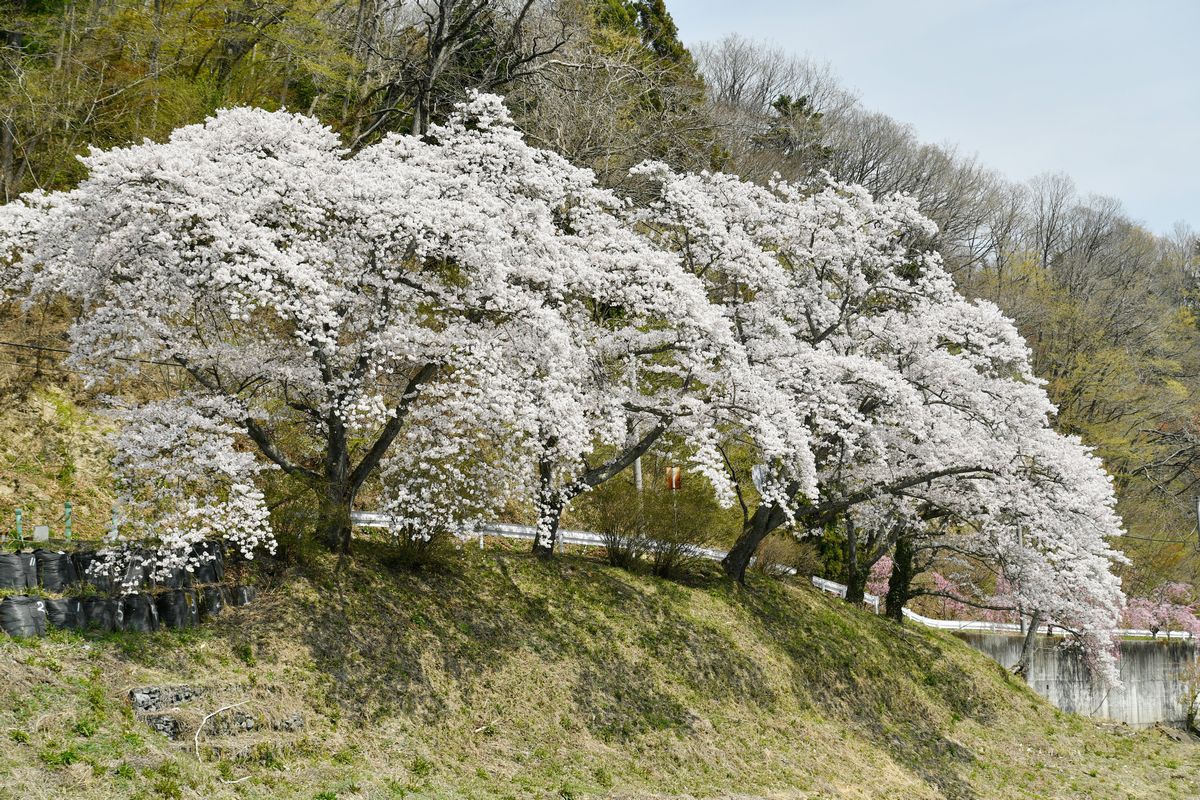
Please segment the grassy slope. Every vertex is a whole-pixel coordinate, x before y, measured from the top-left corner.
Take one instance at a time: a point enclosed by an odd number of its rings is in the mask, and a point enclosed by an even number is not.
[[[25,536],[31,536],[33,525],[50,524],[55,537],[62,537],[63,501],[73,502],[74,529],[76,535],[101,536],[111,517],[112,493],[106,482],[108,453],[104,439],[108,426],[102,418],[75,404],[69,391],[57,386],[45,384],[30,386],[15,381],[16,373],[0,367],[0,532],[13,533],[15,508],[24,509]]]
[[[389,565],[383,551],[366,547],[338,572],[331,557],[316,557],[249,606],[194,631],[85,639],[71,634],[36,642],[0,641],[0,798],[107,797],[667,797],[1196,797],[1200,792],[1200,749],[1154,731],[1134,732],[1058,713],[986,659],[946,635],[896,626],[808,589],[760,579],[744,591],[712,576],[687,585],[631,575],[577,556],[549,566],[495,545],[416,572]],[[133,718],[125,698],[134,685],[184,683],[211,688],[185,716],[190,726],[221,705],[246,700],[241,709],[268,720],[304,713],[306,731],[206,739],[198,762],[190,733],[179,743],[167,741]]]

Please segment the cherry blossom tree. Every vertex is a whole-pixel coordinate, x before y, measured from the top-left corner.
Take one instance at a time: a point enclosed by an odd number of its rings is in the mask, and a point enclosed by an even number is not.
[[[635,231],[620,197],[596,187],[593,174],[526,144],[497,96],[477,95],[424,137],[393,135],[350,156],[333,132],[306,116],[238,108],[175,132],[168,141],[93,152],[84,159],[89,175],[74,191],[26,197],[0,212],[0,253],[24,296],[61,292],[78,299],[82,311],[71,332],[74,364],[118,385],[149,361],[176,366],[213,420],[240,430],[231,448],[254,448],[262,461],[307,484],[320,500],[320,534],[332,547],[349,548],[351,504],[368,480],[382,479],[384,500],[400,524],[448,529],[479,518],[507,498],[530,498],[538,507],[542,552],[550,552],[562,507],[574,495],[616,474],[668,430],[694,436],[711,466],[711,422],[693,397],[737,366],[740,351],[699,280],[680,269],[679,258]],[[172,418],[181,426],[197,421],[180,414]]]
[[[111,438],[116,452],[113,469],[118,498],[117,515],[107,539],[108,548],[93,568],[125,576],[124,590],[138,591],[141,576],[162,581],[178,571],[193,572],[209,554],[199,546],[208,539],[224,539],[250,560],[260,546],[274,553],[275,543],[264,498],[254,479],[265,466],[251,453],[234,447],[240,431],[226,421],[231,416],[218,398],[186,395],[135,407],[120,404],[112,414],[122,425]]]
[[[887,593],[889,582],[893,572],[894,562],[890,555],[884,555],[872,566],[866,587],[869,592],[880,597]]]
[[[649,164],[640,171],[661,186],[660,198],[643,215],[643,221],[667,244],[683,254],[688,269],[705,280],[711,299],[723,305],[758,379],[750,392],[740,386],[728,405],[744,444],[756,450],[763,465],[759,504],[752,510],[747,505],[745,529],[725,563],[728,574],[740,580],[758,543],[773,529],[789,523],[814,528],[839,520],[847,509],[866,500],[950,475],[981,472],[975,462],[911,458],[917,447],[894,448],[889,437],[919,438],[924,404],[920,391],[882,357],[884,347],[909,340],[939,299],[953,297],[953,288],[935,256],[913,250],[907,243],[929,237],[931,223],[920,216],[910,198],[895,197],[877,202],[859,188],[832,183],[814,192],[781,182],[762,188],[726,175],[675,175],[662,165]],[[876,472],[851,475],[852,466]]]
[[[937,616],[944,619],[954,619],[967,618],[976,612],[974,607],[960,600],[970,594],[953,579],[936,570],[930,570],[927,574],[928,593],[941,599]],[[869,592],[888,601],[889,606],[886,610],[889,616],[898,616],[903,617],[902,613],[896,614],[891,607],[896,583],[895,579],[898,564],[902,565],[903,559],[894,559],[889,555],[883,555],[871,568],[866,587]],[[904,603],[925,593],[924,589],[911,586],[911,579],[905,587]],[[902,547],[898,541],[897,548]]]
[[[666,436],[681,442],[722,501],[741,503],[744,527],[723,566],[739,582],[761,540],[783,525],[800,534],[837,527],[845,542],[849,601],[860,600],[875,565],[906,537],[936,529],[941,543],[1000,567],[1016,608],[1076,633],[1099,675],[1115,676],[1108,641],[1124,601],[1110,565],[1121,558],[1106,542],[1121,530],[1110,478],[1087,448],[1050,427],[1054,409],[1031,369],[1028,346],[994,305],[961,298],[937,255],[921,248],[937,231],[908,196],[873,197],[860,187],[837,183],[753,185],[728,174],[677,174],[651,162],[633,170],[658,193],[640,207],[596,186],[594,175],[524,141],[498,97],[477,94],[423,137],[392,135],[351,155],[332,131],[303,116],[236,108],[154,143],[91,153],[84,161],[90,175],[72,192],[29,195],[0,209],[0,269],[18,297],[66,293],[82,310],[71,332],[73,364],[116,387],[149,364],[174,366],[184,377],[184,391],[170,401],[123,407],[118,464],[128,540],[151,540],[174,565],[197,539],[220,529],[244,549],[271,541],[255,473],[276,468],[308,486],[320,501],[320,535],[333,547],[349,550],[350,508],[369,480],[398,525],[417,531],[461,530],[515,500],[537,509],[536,553],[553,553],[560,514],[571,499],[619,473]],[[731,450],[757,461],[751,492]]]
[[[725,175],[677,175],[660,165],[645,165],[641,172],[659,184],[661,196],[644,214],[644,223],[706,283],[711,298],[723,306],[759,380],[756,397],[730,397],[734,439],[759,454],[758,502],[753,506],[743,498],[744,530],[723,565],[739,581],[760,541],[771,531],[787,524],[801,534],[838,525],[846,542],[848,601],[860,601],[872,567],[905,534],[940,519],[975,552],[1005,565],[1020,607],[1035,610],[1079,635],[1103,679],[1116,678],[1108,646],[1123,599],[1110,565],[1121,558],[1106,542],[1121,531],[1111,481],[1098,461],[1076,440],[1058,435],[1051,427],[1052,406],[1030,366],[1029,350],[1013,326],[993,305],[959,297],[937,255],[918,248],[936,232],[909,197],[873,198],[860,188],[829,182],[811,188],[779,182],[762,188]],[[799,409],[789,423],[791,449],[761,438],[756,419],[768,406]]]

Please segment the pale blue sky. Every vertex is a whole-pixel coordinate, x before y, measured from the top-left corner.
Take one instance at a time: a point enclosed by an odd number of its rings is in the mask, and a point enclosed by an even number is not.
[[[686,45],[736,32],[750,38],[767,39],[789,51],[831,63],[844,85],[858,93],[865,106],[914,125],[923,140],[954,143],[1012,179],[1023,179],[1048,171],[1063,171],[1073,176],[1080,191],[1116,196],[1131,215],[1157,232],[1166,232],[1177,219],[1200,229],[1200,0],[792,0],[667,0]]]

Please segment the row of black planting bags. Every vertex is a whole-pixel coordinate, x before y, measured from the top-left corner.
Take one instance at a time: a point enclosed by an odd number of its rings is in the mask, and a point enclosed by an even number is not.
[[[94,551],[78,551],[70,553],[39,548],[31,552],[0,553],[0,589],[34,589],[39,587],[51,592],[62,592],[76,584],[86,584],[101,592],[110,592],[123,587],[130,589],[146,587],[177,589],[220,582],[224,577],[225,553],[221,542],[207,541],[193,546],[193,554],[199,563],[191,573],[177,568],[168,577],[152,579],[145,559],[136,557],[124,559],[127,565],[120,571],[112,569],[98,571],[91,568],[98,557]]]
[[[161,627],[174,628],[193,627],[203,620],[220,613],[225,607],[246,605],[256,596],[256,589],[251,586],[207,586],[201,589],[180,589],[164,591],[157,594],[131,594],[119,597],[46,598],[23,596],[8,596],[0,600],[0,630],[12,636],[27,637],[44,635],[49,627],[77,630],[153,632]]]

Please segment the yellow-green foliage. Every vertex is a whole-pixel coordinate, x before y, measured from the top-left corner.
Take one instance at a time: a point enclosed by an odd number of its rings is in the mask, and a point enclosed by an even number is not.
[[[1002,272],[993,267],[976,271],[968,281],[971,292],[995,301],[1014,319],[1033,351],[1033,366],[1059,410],[1055,426],[1066,433],[1076,434],[1094,448],[1116,480],[1120,511],[1132,538],[1117,543],[1135,560],[1124,585],[1129,594],[1145,593],[1167,577],[1190,578],[1197,569],[1190,544],[1165,544],[1151,540],[1179,541],[1195,525],[1194,510],[1177,498],[1191,494],[1196,467],[1187,463],[1192,451],[1164,435],[1192,436],[1200,411],[1196,401],[1196,364],[1200,346],[1194,314],[1170,295],[1170,265],[1160,264],[1142,253],[1143,268],[1098,275],[1060,265],[1042,266],[1033,254],[1015,254]],[[1130,233],[1130,246],[1147,247],[1143,235]]]
[[[83,8],[71,3],[30,3],[7,9],[6,30],[14,32],[4,75],[0,80],[0,101],[17,150],[22,156],[9,172],[0,165],[0,187],[8,197],[30,188],[66,188],[81,178],[83,168],[74,157],[91,146],[108,147],[150,138],[163,139],[176,127],[200,121],[218,108],[244,104],[315,112],[334,122],[346,109],[341,94],[350,89],[355,60],[347,45],[354,35],[339,26],[344,19],[326,4],[302,0],[287,3],[241,4],[235,11],[228,3],[199,0],[147,3],[116,0]]]
[[[94,538],[102,534],[110,518],[113,499],[112,488],[108,478],[108,452],[104,436],[109,427],[106,420],[76,405],[68,389],[45,383],[24,387],[0,397],[0,530],[12,534],[14,527],[14,512],[19,507],[24,513],[25,536],[30,537],[33,525],[50,525],[54,538],[62,537],[64,501],[73,503],[73,526],[75,535]]]

